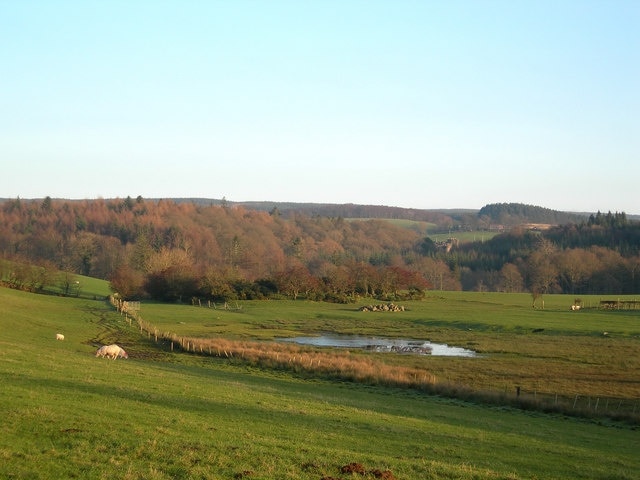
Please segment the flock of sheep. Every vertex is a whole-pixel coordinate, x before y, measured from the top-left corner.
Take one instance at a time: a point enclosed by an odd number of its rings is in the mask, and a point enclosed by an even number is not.
[[[95,355],[96,357],[109,358],[113,360],[117,358],[128,358],[127,352],[122,348],[116,344],[112,344],[110,345],[106,345],[101,347],[97,350]],[[63,334],[57,333],[55,337],[57,340],[64,341],[65,338]]]

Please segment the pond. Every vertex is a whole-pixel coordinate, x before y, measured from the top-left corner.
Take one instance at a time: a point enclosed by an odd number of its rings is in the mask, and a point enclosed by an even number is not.
[[[278,339],[278,341],[290,342],[299,344],[323,347],[348,348],[359,348],[379,352],[387,352],[424,355],[441,356],[473,357],[477,356],[475,351],[463,348],[421,340],[401,339],[393,339],[377,337],[370,337],[351,335],[347,335],[325,334],[320,336],[311,336],[287,338]]]

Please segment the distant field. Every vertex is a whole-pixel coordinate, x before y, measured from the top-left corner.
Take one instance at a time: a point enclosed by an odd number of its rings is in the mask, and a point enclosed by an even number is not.
[[[417,221],[398,219],[389,219],[388,222],[393,224],[404,228],[411,229],[425,235],[436,228],[437,228],[437,225],[433,223],[421,221]]]
[[[430,231],[438,227],[436,224],[430,222],[399,219],[373,218],[348,218],[344,220],[351,221],[356,221],[379,220],[387,222],[400,227],[410,229],[422,234],[426,235]]]
[[[448,240],[450,238],[456,238],[460,243],[481,242],[487,241],[500,233],[496,231],[474,231],[472,232],[462,232],[440,233],[432,233],[427,236],[435,242],[440,242]]]
[[[167,479],[298,479],[307,480],[361,478],[432,479],[635,479],[640,468],[636,428],[601,420],[597,422],[499,407],[490,407],[403,390],[330,381],[291,374],[286,371],[255,369],[234,361],[161,351],[104,301],[29,294],[0,288],[0,383],[0,414],[3,419],[3,434],[0,438],[0,478]],[[432,332],[434,337],[458,332],[457,341],[479,330],[479,343],[488,348],[501,334],[514,335],[521,342],[575,336],[599,339],[595,322],[617,323],[612,313],[585,312],[584,320],[564,316],[564,299],[549,299],[547,312],[520,313],[522,297],[471,297],[467,299],[445,294],[429,298],[421,310],[413,303],[406,318],[354,313],[352,307],[283,302],[259,302],[248,304],[236,312],[172,306],[157,321],[194,330],[227,329],[235,335],[262,336],[257,333],[269,318],[274,331],[290,332],[330,327],[347,331],[371,332],[382,327],[392,335]],[[629,316],[623,316],[611,333],[610,355],[623,345],[617,341],[637,342],[637,329]],[[96,346],[117,341],[129,351],[130,359],[113,361],[93,357]],[[490,321],[489,310],[508,309],[515,318]],[[535,325],[544,325],[546,334],[536,337],[524,331]],[[161,305],[142,304],[147,316],[164,311]],[[369,472],[365,476],[341,472],[342,468]],[[548,356],[570,356],[574,351],[559,350]],[[443,316],[444,304],[453,304],[453,312]],[[66,334],[63,342],[54,340],[56,331]],[[290,318],[297,318],[298,325],[289,326]]]
[[[501,232],[494,231],[455,232],[439,233],[433,233],[438,229],[438,225],[429,222],[400,219],[377,219],[386,221],[400,227],[410,229],[430,238],[435,242],[444,241],[450,238],[455,238],[462,243],[487,241]],[[349,218],[348,221],[364,221],[373,219],[359,218]]]

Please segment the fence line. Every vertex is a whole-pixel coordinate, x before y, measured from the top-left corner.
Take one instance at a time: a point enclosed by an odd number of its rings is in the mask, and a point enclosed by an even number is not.
[[[613,416],[618,415],[630,414],[634,416],[640,412],[640,401],[639,399],[592,395],[576,394],[542,393],[535,390],[531,391],[526,391],[519,387],[514,390],[515,396],[525,403],[536,403],[543,407],[550,407],[555,410],[583,412],[590,412],[596,414],[609,414]]]

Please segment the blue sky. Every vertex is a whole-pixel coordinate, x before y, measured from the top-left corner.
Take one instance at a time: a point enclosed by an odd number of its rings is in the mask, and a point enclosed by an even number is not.
[[[479,208],[488,203],[519,202],[560,210],[640,212],[640,1],[561,1],[414,1],[336,0],[314,1],[88,1],[0,0],[0,197],[20,198],[203,197],[231,200],[374,204],[418,208]]]

